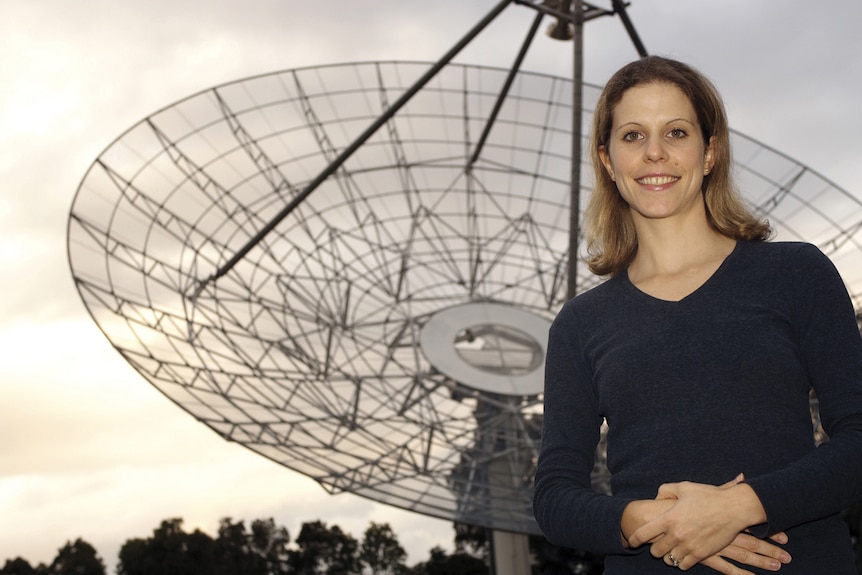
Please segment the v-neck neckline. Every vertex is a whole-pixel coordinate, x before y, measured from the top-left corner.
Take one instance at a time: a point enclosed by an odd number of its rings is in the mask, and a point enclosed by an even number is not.
[[[628,267],[623,272],[623,278],[624,282],[630,289],[641,297],[661,304],[672,305],[680,305],[692,299],[696,298],[702,293],[709,290],[714,283],[723,275],[723,271],[729,264],[734,257],[741,249],[744,241],[737,241],[733,249],[724,259],[716,269],[706,280],[693,290],[678,300],[673,300],[665,299],[649,294],[638,287],[630,280]]]

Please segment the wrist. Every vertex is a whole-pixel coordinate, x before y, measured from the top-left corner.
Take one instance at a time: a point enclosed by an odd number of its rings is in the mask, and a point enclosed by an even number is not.
[[[740,520],[744,523],[745,528],[761,524],[766,522],[767,518],[765,510],[759,498],[754,490],[748,483],[741,482],[728,489],[729,494],[733,496],[732,509],[738,510]]]

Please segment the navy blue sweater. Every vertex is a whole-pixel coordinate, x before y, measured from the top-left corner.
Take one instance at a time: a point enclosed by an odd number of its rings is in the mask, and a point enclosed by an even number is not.
[[[786,530],[793,562],[781,568],[781,574],[855,574],[848,533],[838,512],[862,498],[862,341],[846,289],[834,266],[816,247],[802,243],[741,242],[705,284],[677,303],[656,299],[635,288],[624,272],[565,304],[551,328],[546,367],[542,447],[536,477],[533,512],[546,537],[555,544],[607,555],[606,575],[668,573],[668,567],[645,549],[624,550],[619,535],[622,510],[633,499],[653,499],[662,483],[685,481],[721,485],[743,472],[765,508],[769,523],[752,529],[759,537]],[[608,423],[608,459],[613,497],[597,493],[590,488],[590,475],[603,417]],[[815,448],[809,410],[809,389],[813,387],[819,397],[823,427],[832,439]],[[716,573],[700,564],[688,573]]]

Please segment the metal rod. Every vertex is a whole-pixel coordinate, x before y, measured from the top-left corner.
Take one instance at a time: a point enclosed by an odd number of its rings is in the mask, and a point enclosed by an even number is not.
[[[520,69],[527,52],[535,37],[544,16],[543,12],[538,12],[515,60],[511,68],[493,109],[487,121],[482,134],[477,144],[474,152],[468,164],[468,168],[472,166],[478,159],[480,155],[498,115],[503,105],[516,76]]]
[[[577,276],[580,228],[580,197],[582,129],[583,87],[583,32],[584,24],[582,0],[573,0],[573,48],[574,60],[573,64],[572,109],[572,150],[571,157],[569,239],[567,285],[567,300],[577,295]]]
[[[628,16],[625,3],[621,0],[612,0],[614,10],[619,16],[637,51],[642,58],[649,55],[636,30],[632,22]]]
[[[514,0],[502,0],[407,91],[334,160],[305,188],[298,194],[266,225],[262,228],[220,268],[200,284],[191,298],[196,298],[209,283],[219,278],[228,272],[240,261],[268,234],[330,176],[336,172],[352,154],[389,120],[424,86],[510,4]]]

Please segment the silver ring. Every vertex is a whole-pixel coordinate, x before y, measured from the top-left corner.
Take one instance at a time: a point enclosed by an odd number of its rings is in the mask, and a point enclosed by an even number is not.
[[[671,563],[671,567],[678,568],[680,564],[678,560],[673,556],[672,552],[667,555],[667,559],[669,559]]]

